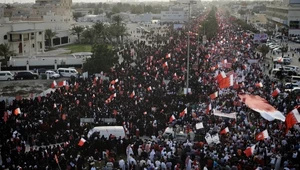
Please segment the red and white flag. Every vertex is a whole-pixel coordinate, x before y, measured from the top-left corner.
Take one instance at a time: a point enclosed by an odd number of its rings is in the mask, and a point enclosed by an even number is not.
[[[55,88],[57,85],[56,81],[54,80],[51,85],[51,88]]]
[[[212,100],[218,97],[218,92],[216,92],[214,93],[209,95],[209,96]]]
[[[116,80],[112,80],[110,84],[114,85],[114,84],[118,82],[118,79],[114,79]]]
[[[280,121],[285,121],[285,117],[281,112],[277,110],[267,102],[268,101],[264,99],[259,96],[255,95],[244,94],[240,94],[239,96],[244,103],[251,109],[255,111],[260,113],[261,116],[265,119],[269,121],[273,121],[275,119],[282,120]]]
[[[229,132],[229,128],[227,127],[219,132],[221,133],[219,134],[225,134]]]
[[[244,152],[247,157],[249,157],[253,155],[254,154],[255,146],[255,145],[252,146],[247,148]]]
[[[272,93],[272,96],[275,97],[279,95],[280,91],[277,87]]]
[[[206,114],[208,114],[212,109],[212,107],[211,103],[207,106],[206,110]]]
[[[169,123],[171,123],[175,120],[176,120],[175,116],[173,114],[169,119]]]
[[[226,73],[223,71],[221,71],[216,77],[217,82],[220,83],[225,77],[226,79]]]
[[[149,91],[153,90],[152,89],[152,87],[150,86],[146,89]]]
[[[166,62],[164,62],[163,65],[163,67],[168,67],[168,63]]]
[[[185,108],[181,113],[180,111],[180,115],[178,116],[183,117],[187,114],[187,108]]]
[[[130,98],[133,98],[135,96],[135,92],[134,89],[130,95]]]
[[[265,130],[257,134],[255,138],[256,138],[257,141],[263,140],[270,137],[269,136],[269,135],[267,130]]]
[[[299,108],[296,108],[294,109],[290,112],[287,114],[285,122],[286,124],[286,129],[288,130],[294,126],[296,124],[300,122],[300,115],[298,109]]]
[[[60,87],[68,85],[67,84],[67,83],[64,79],[64,81],[57,82],[59,83],[57,85]]]
[[[234,85],[233,74],[231,75],[230,76],[225,78],[221,81],[219,83],[219,87],[220,89],[227,88],[228,88]]]
[[[78,144],[78,146],[83,146],[86,141],[84,138],[81,138]]]
[[[171,59],[171,53],[168,53],[165,58],[169,59],[170,57]]]
[[[263,87],[263,84],[261,82],[255,84],[256,87],[261,87],[259,88]]]
[[[20,114],[21,112],[20,108],[16,108],[14,111],[14,113],[16,116]]]

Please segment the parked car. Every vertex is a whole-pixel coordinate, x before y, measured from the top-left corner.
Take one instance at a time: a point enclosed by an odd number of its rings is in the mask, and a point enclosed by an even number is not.
[[[0,71],[0,80],[5,81],[15,80],[14,79],[14,75],[9,71]]]
[[[290,65],[286,65],[282,67],[286,68],[290,68],[290,70],[293,70],[297,72],[300,72],[300,70],[298,66]]]
[[[39,77],[39,75],[30,71],[20,71],[22,72],[17,72],[14,77],[15,80],[32,79],[38,79]]]
[[[44,68],[40,68],[35,71],[35,73],[41,74],[46,74],[44,73],[48,70]]]
[[[285,87],[285,91],[291,91],[295,88],[298,88],[299,87],[298,83],[286,83],[284,87]]]
[[[50,70],[48,70],[44,73],[47,75],[49,75],[49,78],[54,79],[60,78],[60,74],[56,73],[57,72]]]
[[[70,68],[60,68],[56,71],[63,77],[78,77],[78,73],[79,74],[76,69]]]

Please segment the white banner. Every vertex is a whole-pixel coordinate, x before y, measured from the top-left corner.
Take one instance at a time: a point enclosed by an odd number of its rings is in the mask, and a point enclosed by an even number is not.
[[[196,124],[196,128],[197,130],[200,129],[204,128],[203,123],[201,122]]]
[[[236,115],[237,113],[236,112],[230,113],[222,113],[221,111],[215,110],[214,109],[213,113],[215,116],[226,117],[227,118],[236,119]]]
[[[213,143],[213,140],[210,134],[208,132],[205,137],[206,141],[209,145]]]
[[[211,136],[212,137],[212,141],[216,144],[219,144],[220,142],[219,136],[220,135],[216,134]]]

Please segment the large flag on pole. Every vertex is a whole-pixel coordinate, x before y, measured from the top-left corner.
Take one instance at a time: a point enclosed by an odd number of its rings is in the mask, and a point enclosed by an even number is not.
[[[239,96],[246,105],[251,109],[257,112],[259,112],[262,117],[269,121],[272,121],[276,119],[283,121],[285,121],[285,116],[279,111],[272,106],[264,99],[257,95],[241,94]]]

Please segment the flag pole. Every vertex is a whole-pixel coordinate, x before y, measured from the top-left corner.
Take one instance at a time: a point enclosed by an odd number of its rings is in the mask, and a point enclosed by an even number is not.
[[[54,158],[58,166],[59,170],[61,170],[61,169],[57,155],[55,154]]]

